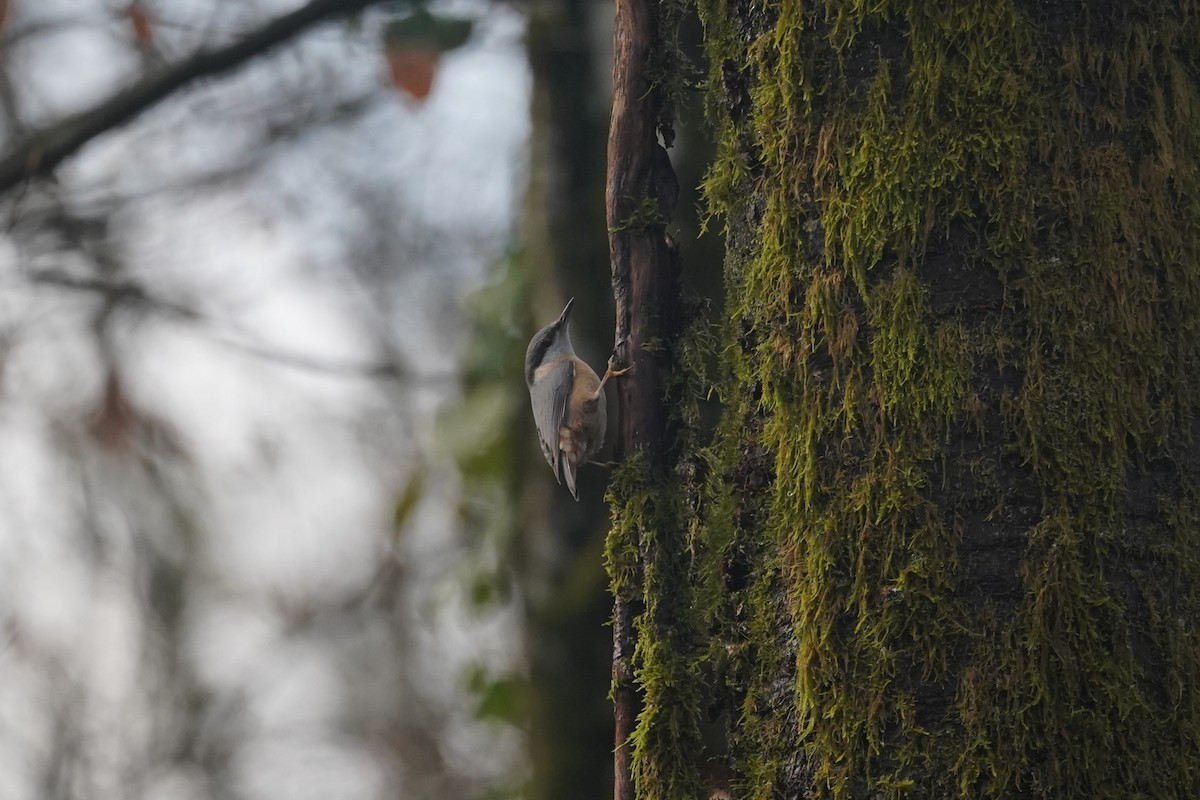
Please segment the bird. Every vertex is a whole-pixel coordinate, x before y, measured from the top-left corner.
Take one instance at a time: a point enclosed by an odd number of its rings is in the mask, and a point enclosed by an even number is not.
[[[542,452],[560,484],[565,480],[570,493],[578,501],[576,478],[579,466],[592,458],[603,446],[607,421],[604,386],[607,381],[627,373],[631,367],[618,370],[615,359],[611,356],[603,379],[575,353],[569,336],[569,324],[574,298],[570,298],[558,319],[538,331],[530,341],[525,358],[525,377]]]

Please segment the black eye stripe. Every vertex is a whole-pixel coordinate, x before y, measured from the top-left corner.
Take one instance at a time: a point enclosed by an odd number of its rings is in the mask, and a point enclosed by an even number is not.
[[[554,330],[550,329],[544,333],[537,339],[535,344],[530,351],[530,355],[527,359],[526,366],[526,377],[527,383],[532,383],[534,370],[540,366],[543,358],[550,347],[554,336]]]

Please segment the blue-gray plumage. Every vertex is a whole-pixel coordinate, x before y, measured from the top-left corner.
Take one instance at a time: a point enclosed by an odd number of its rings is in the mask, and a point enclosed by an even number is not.
[[[578,467],[596,454],[602,446],[606,430],[606,408],[603,387],[609,378],[624,374],[627,370],[616,370],[612,359],[602,379],[584,362],[575,355],[569,334],[569,319],[574,299],[568,302],[557,320],[538,331],[528,346],[525,363],[525,376],[541,448],[558,481],[565,481],[572,495],[577,499],[576,478]]]

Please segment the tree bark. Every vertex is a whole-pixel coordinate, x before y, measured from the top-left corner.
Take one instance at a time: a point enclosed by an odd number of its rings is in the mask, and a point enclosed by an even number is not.
[[[706,185],[710,206],[727,221],[726,415],[708,451],[720,478],[694,503],[717,569],[691,568],[722,601],[709,604],[717,691],[728,713],[731,757],[746,797],[1180,798],[1200,796],[1200,630],[1200,445],[1200,323],[1200,223],[1200,16],[1189,2],[1108,3],[768,4],[702,2],[710,64],[709,88],[721,148]]]
[[[645,346],[653,337],[667,333],[667,323],[677,305],[672,250],[664,228],[672,214],[678,190],[666,151],[659,143],[660,130],[668,145],[673,134],[665,121],[663,91],[649,79],[663,59],[663,44],[660,38],[657,3],[652,0],[617,0],[614,36],[612,108],[608,144],[608,174],[606,200],[613,291],[616,304],[615,353],[621,362],[635,368],[619,381],[615,458],[619,461],[638,454],[646,472],[660,471],[668,462],[668,412],[664,405],[660,357],[647,352]],[[639,711],[633,664],[636,642],[635,618],[645,610],[636,594],[617,588],[614,593],[612,694],[614,703],[614,797],[618,800],[634,800],[632,735]]]

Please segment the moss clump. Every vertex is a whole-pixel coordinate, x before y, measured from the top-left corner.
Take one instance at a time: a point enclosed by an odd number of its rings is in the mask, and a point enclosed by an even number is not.
[[[634,622],[638,641],[631,661],[642,705],[632,737],[632,775],[637,796],[649,800],[680,800],[703,796],[699,771],[706,754],[701,731],[706,703],[710,658],[707,643],[708,626],[717,597],[713,552],[707,539],[699,535],[702,514],[700,487],[708,474],[708,455],[698,443],[700,407],[711,391],[707,375],[716,343],[706,322],[698,316],[682,332],[655,340],[654,358],[674,366],[665,388],[670,415],[670,452],[656,454],[654,464],[640,452],[628,458],[615,471],[607,496],[613,510],[613,524],[606,543],[606,560],[613,593],[640,608]]]
[[[633,658],[635,681],[641,693],[642,706],[632,738],[634,786],[638,797],[659,800],[699,796],[698,778],[700,686],[696,626],[690,615],[690,561],[686,557],[686,515],[680,506],[680,490],[652,474],[644,457],[629,458],[616,472],[608,493],[615,513],[606,548],[612,589],[627,600],[641,603],[642,611],[636,617],[637,644]]]

